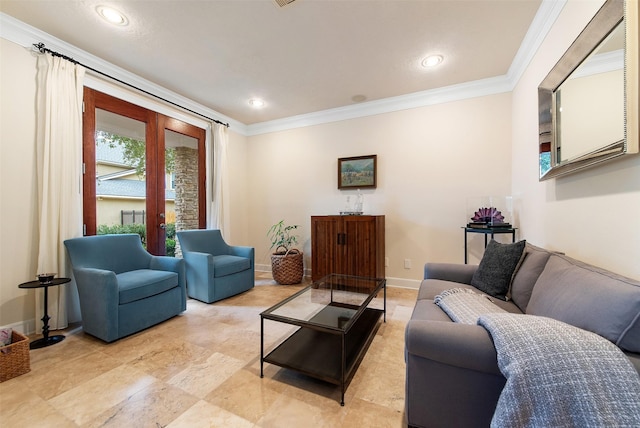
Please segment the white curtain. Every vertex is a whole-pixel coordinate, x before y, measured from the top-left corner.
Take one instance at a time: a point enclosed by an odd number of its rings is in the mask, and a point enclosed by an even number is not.
[[[207,205],[209,209],[209,214],[207,220],[207,227],[211,229],[220,229],[222,234],[227,240],[231,240],[230,233],[228,209],[229,183],[227,163],[228,131],[226,126],[215,123],[210,127],[210,131],[207,137],[206,161],[207,167]]]
[[[82,109],[84,68],[69,61],[47,54],[43,54],[38,57],[37,92],[38,101],[36,146],[39,220],[38,273],[55,272],[58,277],[71,277],[63,242],[65,239],[82,236]],[[48,311],[51,329],[59,329],[67,327],[67,298],[69,284],[50,288],[48,292]],[[36,315],[39,320],[43,313],[43,291],[36,292]]]

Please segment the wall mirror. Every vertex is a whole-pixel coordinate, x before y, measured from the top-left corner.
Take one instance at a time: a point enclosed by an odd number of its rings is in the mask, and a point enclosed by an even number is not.
[[[638,47],[638,1],[607,0],[601,8],[538,87],[539,113],[539,179],[544,180],[576,171],[627,155],[637,154],[639,150],[638,133]]]

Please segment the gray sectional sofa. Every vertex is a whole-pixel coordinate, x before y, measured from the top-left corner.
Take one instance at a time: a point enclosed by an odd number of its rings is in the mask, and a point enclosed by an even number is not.
[[[406,329],[406,414],[408,425],[415,427],[488,427],[506,380],[498,367],[496,351],[489,332],[480,325],[454,323],[434,302],[436,295],[453,288],[473,288],[471,281],[478,266],[435,263],[427,263],[414,310]],[[537,315],[552,318],[598,334],[618,345],[640,374],[640,282],[617,275],[559,254],[527,244],[523,258],[511,281],[510,300],[492,299],[495,304],[511,313]]]

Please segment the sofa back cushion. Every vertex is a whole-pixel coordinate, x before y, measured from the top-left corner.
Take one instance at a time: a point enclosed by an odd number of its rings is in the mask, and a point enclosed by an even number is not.
[[[512,282],[510,291],[507,297],[511,299],[523,312],[525,312],[530,299],[535,284],[543,270],[551,254],[550,252],[546,250],[527,243],[523,260],[515,274]]]
[[[550,317],[596,333],[608,339],[625,351],[640,353],[640,282],[632,280],[561,255],[552,254],[534,287],[526,312],[528,314]]]

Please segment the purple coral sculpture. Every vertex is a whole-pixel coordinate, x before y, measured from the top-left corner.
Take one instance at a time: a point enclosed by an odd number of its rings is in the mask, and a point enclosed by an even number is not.
[[[472,222],[481,223],[491,223],[491,224],[504,222],[504,217],[498,209],[494,207],[484,207],[479,209],[473,214],[475,215],[471,218]]]

